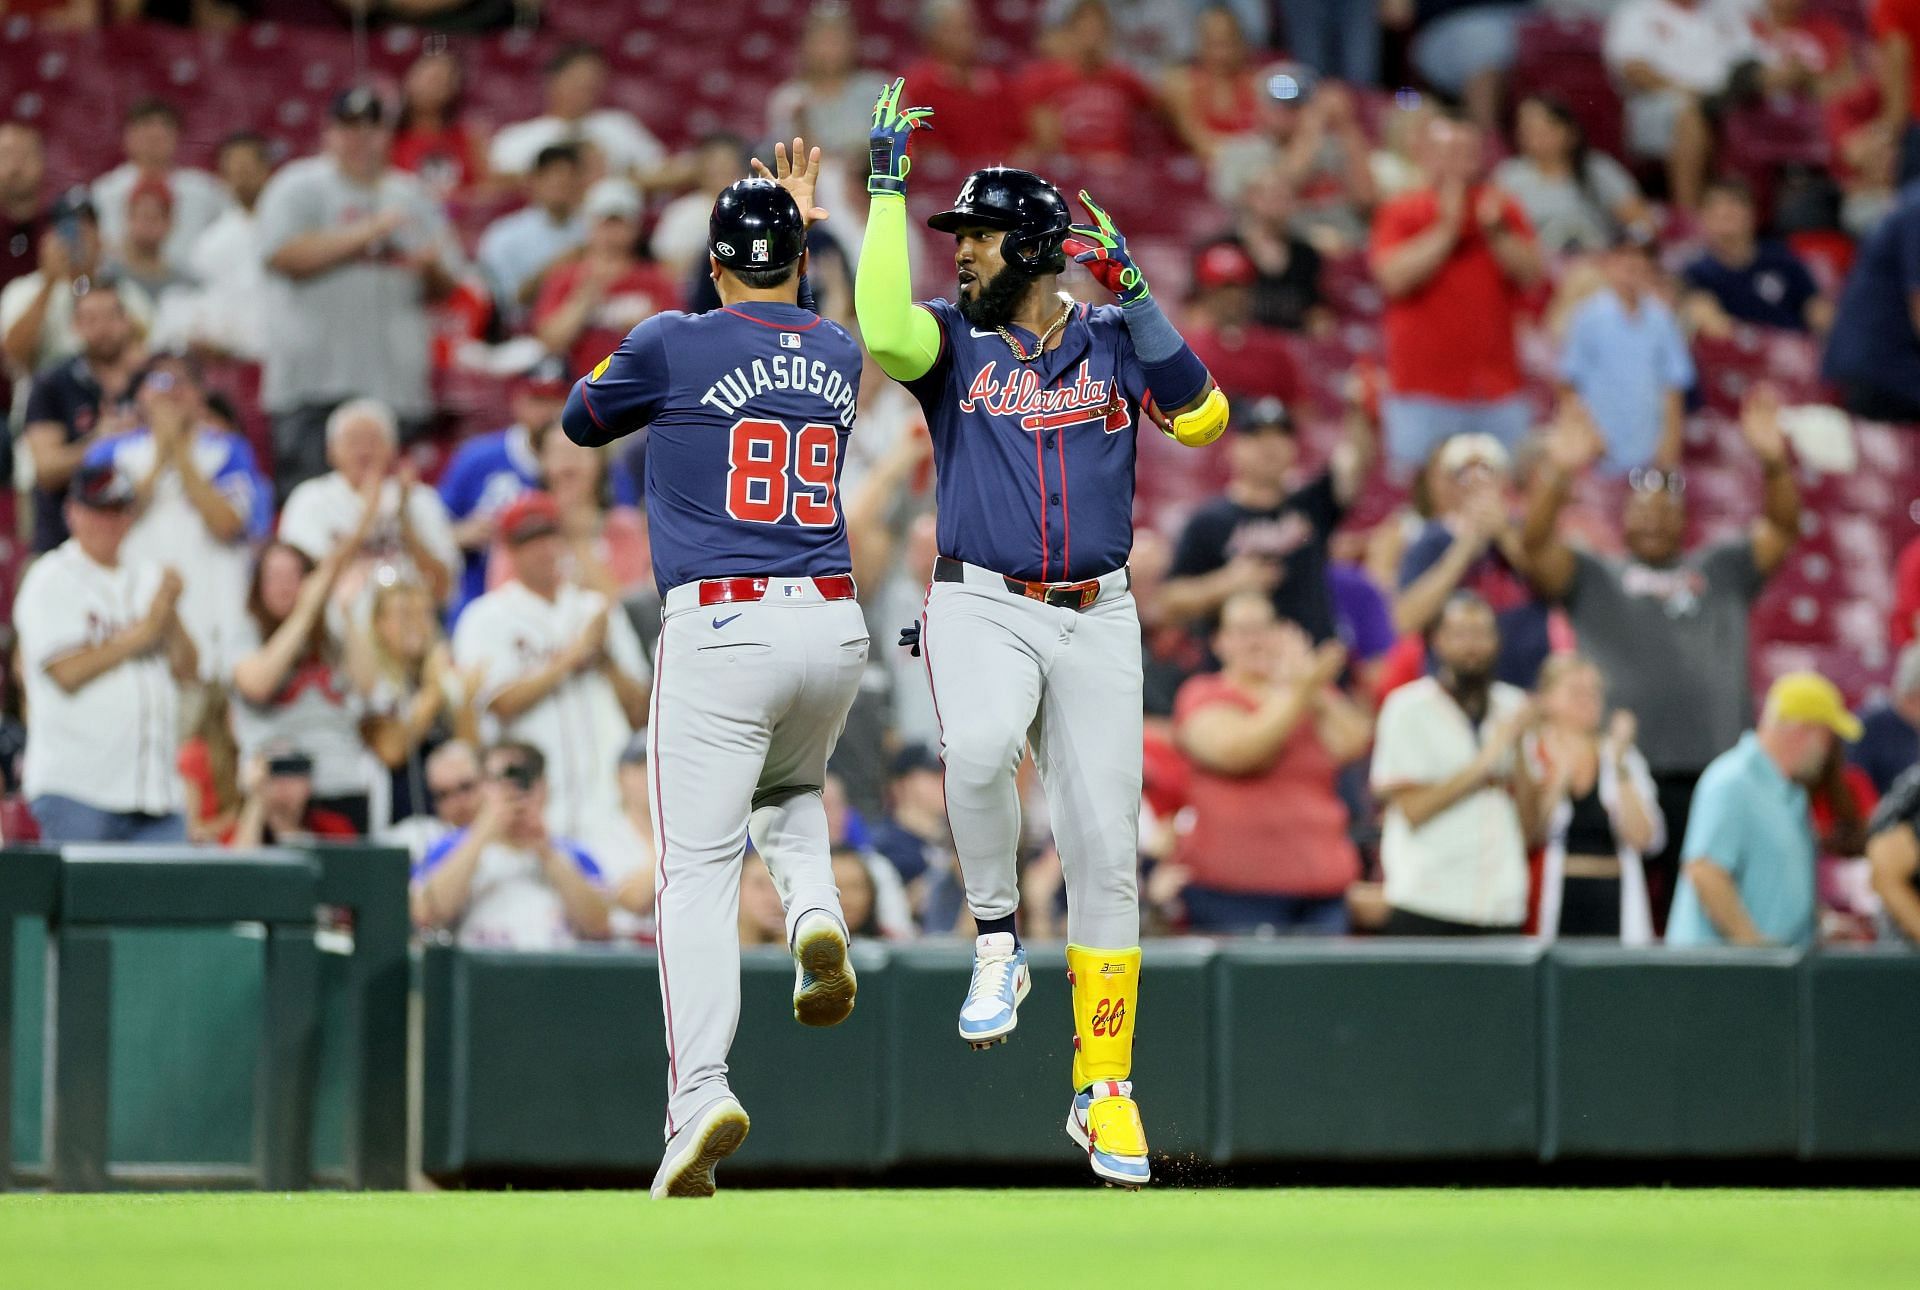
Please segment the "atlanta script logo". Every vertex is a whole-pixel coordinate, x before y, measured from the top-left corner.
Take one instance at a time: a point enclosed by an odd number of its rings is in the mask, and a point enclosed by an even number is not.
[[[959,405],[963,412],[983,411],[992,416],[1019,416],[1022,430],[1038,432],[1094,421],[1103,422],[1106,434],[1122,430],[1131,422],[1123,401],[1114,394],[1112,381],[1091,378],[1089,361],[1081,362],[1073,379],[1043,389],[1037,372],[1029,367],[1016,367],[1003,380],[997,376],[997,363],[989,362],[974,375]]]

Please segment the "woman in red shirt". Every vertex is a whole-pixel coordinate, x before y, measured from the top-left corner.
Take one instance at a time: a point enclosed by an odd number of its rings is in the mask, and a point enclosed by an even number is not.
[[[1189,65],[1168,70],[1163,87],[1168,110],[1178,133],[1191,151],[1209,161],[1221,139],[1254,131],[1259,126],[1259,98],[1256,73],[1249,63],[1247,44],[1237,18],[1226,8],[1211,8],[1201,14],[1197,27],[1195,57]]]
[[[391,163],[398,169],[415,174],[442,200],[477,187],[485,177],[484,156],[475,133],[462,120],[464,73],[456,55],[445,49],[423,53],[409,68],[402,83],[402,101],[391,150]]]
[[[1345,891],[1359,876],[1361,861],[1348,832],[1349,814],[1335,786],[1340,767],[1362,755],[1371,737],[1371,719],[1334,686],[1347,658],[1338,641],[1314,648],[1299,627],[1277,619],[1266,592],[1244,592],[1225,602],[1212,646],[1223,671],[1193,678],[1181,688],[1174,707],[1175,740],[1194,767],[1187,797],[1193,814],[1176,847],[1176,863],[1189,874],[1182,896],[1193,932],[1237,933],[1261,930],[1339,934],[1348,930]]]
[[[665,269],[637,254],[641,211],[638,193],[625,180],[610,178],[598,181],[589,192],[583,209],[588,225],[588,241],[579,258],[548,273],[534,308],[534,334],[551,352],[568,355],[573,372],[590,372],[642,321],[656,313],[680,308],[679,292]]]

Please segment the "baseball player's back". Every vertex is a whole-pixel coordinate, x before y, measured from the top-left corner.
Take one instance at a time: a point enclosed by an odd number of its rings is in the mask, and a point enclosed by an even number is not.
[[[802,209],[781,185],[756,179],[723,192],[710,221],[709,254],[725,308],[702,316],[667,313],[644,322],[574,390],[561,423],[572,439],[596,445],[648,426],[646,490],[656,582],[664,600],[649,729],[652,813],[656,836],[656,915],[670,1080],[666,1153],[653,1187],[654,1195],[710,1195],[714,1166],[745,1139],[748,1117],[727,1086],[727,1057],[739,1013],[738,914],[741,867],[750,835],[785,900],[788,938],[796,960],[795,1017],[805,1025],[833,1025],[851,1013],[857,989],[831,864],[822,788],[827,762],[865,669],[869,639],[855,593],[838,487],[842,449],[854,419],[863,357],[848,333],[798,303],[805,264]]]
[[[648,427],[646,494],[656,584],[663,595],[690,580],[740,574],[797,576],[848,572],[850,560],[837,489],[842,447],[854,421],[861,360],[858,346],[841,327],[798,305],[755,301],[700,315],[665,313],[643,323],[578,388],[578,404],[590,426],[567,425],[569,434],[582,443],[604,444],[643,424]]]

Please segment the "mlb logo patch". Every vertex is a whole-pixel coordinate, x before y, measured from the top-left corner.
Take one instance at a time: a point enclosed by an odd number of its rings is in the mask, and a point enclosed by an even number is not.
[[[769,258],[769,240],[765,238],[753,239],[751,246],[750,258],[755,262],[766,262]]]
[[[782,332],[779,336],[779,347],[787,349],[798,349],[801,345],[801,338],[798,333],[788,332]]]

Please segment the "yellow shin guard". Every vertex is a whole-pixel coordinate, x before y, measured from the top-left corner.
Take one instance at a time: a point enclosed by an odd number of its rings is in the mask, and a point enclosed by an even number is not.
[[[1130,1079],[1134,1028],[1136,1023],[1141,950],[1138,946],[1125,949],[1098,949],[1069,944],[1067,954],[1073,1004],[1075,1039],[1071,1076],[1076,1093],[1097,1081]]]

